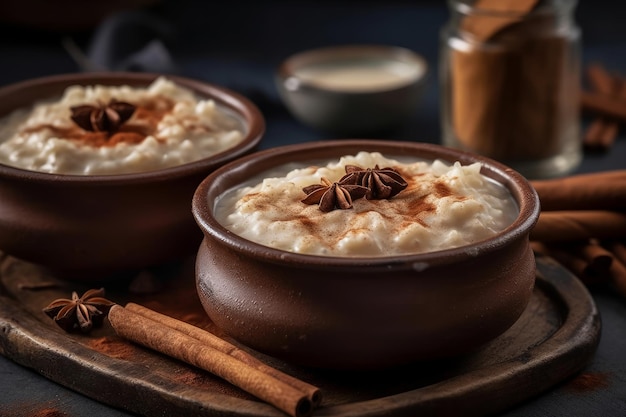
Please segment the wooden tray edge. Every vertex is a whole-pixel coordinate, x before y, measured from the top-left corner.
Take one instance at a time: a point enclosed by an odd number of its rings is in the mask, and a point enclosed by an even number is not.
[[[514,360],[467,373],[436,384],[382,398],[320,408],[313,414],[317,416],[348,417],[410,416],[453,415],[462,411],[464,416],[481,415],[499,412],[543,392],[582,369],[591,359],[599,342],[601,323],[594,301],[582,283],[557,263],[549,259],[538,259],[538,272],[537,287],[558,305],[564,317],[563,325],[542,344],[530,349]],[[19,306],[11,299],[0,295],[0,353],[58,383],[111,406],[146,415],[152,415],[166,411],[186,413],[193,402],[196,415],[247,416],[281,417],[285,414],[264,403],[237,398],[217,393],[205,392],[193,399],[182,399],[173,392],[168,381],[115,378],[120,362],[77,343],[76,349],[84,354],[101,356],[101,368],[85,369],[65,356],[60,348],[68,340],[60,333],[51,340],[48,336],[44,341],[38,334],[37,328],[43,329],[43,324],[33,317],[20,315]],[[107,372],[115,382],[106,387],[94,386],[94,376]],[[148,395],[156,400],[137,408],[136,397]],[[44,345],[48,354],[44,355],[36,354]],[[21,352],[14,351],[18,338]]]

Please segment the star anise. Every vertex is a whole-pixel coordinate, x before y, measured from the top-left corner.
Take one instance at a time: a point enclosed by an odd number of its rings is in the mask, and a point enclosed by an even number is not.
[[[332,182],[326,178],[322,177],[321,184],[315,184],[303,188],[304,193],[308,195],[301,201],[306,204],[319,204],[320,211],[329,212],[336,208],[341,209],[350,209],[353,205],[353,201],[364,196],[368,190],[362,186],[354,184],[347,184],[340,182]]]
[[[53,319],[62,328],[68,332],[79,330],[84,333],[89,332],[92,328],[101,326],[104,318],[108,313],[109,309],[116,303],[104,298],[104,288],[99,289],[92,289],[85,292],[80,298],[74,290],[71,300],[63,298],[52,301],[48,306],[43,309],[43,312]]]
[[[115,133],[134,113],[137,107],[129,103],[112,99],[105,105],[99,102],[95,105],[80,105],[71,107],[71,119],[79,126],[85,130],[95,132],[104,132]]]
[[[379,199],[389,199],[396,195],[407,187],[407,183],[397,171],[390,167],[382,168],[377,165],[373,168],[364,169],[354,165],[345,165],[346,175],[340,181],[347,183],[360,185],[366,187],[368,191],[365,196],[368,200]]]

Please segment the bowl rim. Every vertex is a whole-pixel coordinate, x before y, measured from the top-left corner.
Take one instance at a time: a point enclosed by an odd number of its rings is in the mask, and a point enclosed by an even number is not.
[[[208,82],[188,77],[160,73],[109,71],[57,74],[23,80],[0,87],[0,98],[19,96],[22,91],[34,91],[43,87],[58,89],[59,95],[68,85],[87,84],[120,85],[127,83],[134,85],[147,85],[159,77],[163,77],[191,90],[200,96],[212,98],[221,106],[236,114],[240,118],[247,130],[242,141],[232,147],[205,158],[180,165],[155,170],[131,173],[87,175],[50,173],[31,170],[0,163],[0,177],[37,182],[47,182],[77,184],[88,183],[105,185],[121,183],[137,183],[150,182],[199,174],[244,155],[256,147],[265,133],[266,125],[265,119],[259,108],[248,98],[228,88]],[[46,95],[34,100],[43,100],[50,97]],[[10,111],[1,113],[0,118],[8,115]],[[35,101],[29,100],[25,106],[32,105]],[[21,104],[15,108],[22,108]]]
[[[409,48],[393,45],[366,43],[364,44],[343,44],[319,47],[297,52],[284,59],[278,66],[276,70],[276,79],[278,84],[288,89],[285,85],[289,80],[297,80],[297,90],[314,91],[352,96],[392,92],[412,86],[419,86],[425,83],[430,70],[427,60],[423,56]],[[323,88],[309,81],[299,78],[296,74],[297,68],[316,62],[327,62],[330,56],[345,57],[346,53],[352,53],[360,55],[384,56],[394,58],[406,63],[410,63],[421,68],[421,72],[414,78],[408,78],[406,82],[400,83],[395,87],[391,88],[367,89],[362,90],[354,89],[337,89]]]
[[[378,268],[386,271],[412,269],[419,270],[438,265],[478,258],[480,254],[493,252],[516,240],[528,237],[530,231],[537,221],[540,213],[540,205],[537,193],[528,180],[515,170],[501,163],[486,157],[465,151],[429,143],[371,139],[343,139],[339,141],[315,141],[272,148],[250,154],[221,167],[207,176],[197,187],[192,200],[192,213],[202,232],[232,250],[253,258],[279,264],[321,269]],[[429,159],[439,158],[449,162],[461,161],[463,165],[475,162],[482,163],[481,173],[505,186],[512,194],[519,208],[519,214],[513,223],[492,237],[469,245],[424,253],[369,257],[325,256],[290,252],[270,247],[251,241],[233,233],[219,223],[212,214],[214,206],[218,196],[242,183],[235,180],[261,174],[271,168],[266,165],[262,170],[257,167],[287,155],[295,158],[292,162],[311,160],[323,155],[327,158],[338,158],[343,155],[363,151],[376,151],[393,156],[404,154]],[[244,175],[248,169],[252,170],[252,174]]]

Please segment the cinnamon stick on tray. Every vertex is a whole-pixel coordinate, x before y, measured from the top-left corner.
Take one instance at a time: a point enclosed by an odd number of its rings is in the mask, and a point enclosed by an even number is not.
[[[217,375],[230,383],[271,404],[290,415],[294,417],[306,417],[312,413],[314,406],[307,394],[299,389],[228,354],[209,346],[205,343],[181,331],[130,310],[119,305],[114,305],[110,310],[108,316],[110,322],[116,333],[122,337]]]
[[[624,297],[626,297],[626,245],[617,241],[613,241],[605,244],[605,246],[614,256],[614,260],[609,271],[609,277],[615,289]]]
[[[315,407],[321,402],[321,394],[320,389],[314,386],[269,366],[243,350],[223,339],[211,333],[185,322],[160,313],[135,303],[128,303],[125,308],[138,314],[184,333],[189,336],[193,337],[206,345],[229,355],[298,389],[305,393]]]
[[[626,297],[626,265],[619,261],[618,262],[614,262],[609,272],[610,279],[612,284],[615,289],[621,296]]]
[[[531,231],[530,235],[530,239],[547,243],[554,242],[563,242],[586,241],[591,238],[602,239],[616,239],[626,236],[626,212],[613,211],[607,210],[564,210],[560,211],[542,211],[540,215],[537,223]]]
[[[585,261],[588,267],[583,272],[588,275],[593,276],[593,275],[602,276],[606,275],[614,261],[614,255],[598,243],[594,240],[591,241],[574,248],[574,253]]]
[[[615,257],[617,259],[626,265],[626,245],[618,241],[607,241],[602,243]]]
[[[580,91],[580,97],[581,105],[583,110],[600,115],[617,119],[622,122],[626,121],[626,99],[617,98],[612,96],[595,92]]]
[[[599,116],[592,121],[583,138],[583,143],[586,148],[594,150],[596,149],[603,150],[610,148],[618,134],[619,126],[618,122],[610,118]],[[626,83],[618,77],[614,77],[609,73],[599,64],[592,64],[587,69],[587,77],[592,87],[599,93],[619,98],[626,93]]]
[[[615,259],[609,251],[598,244],[590,241],[572,244],[562,245],[561,244],[549,245],[537,242],[533,242],[533,249],[541,253],[552,257],[580,279],[584,283],[588,285],[603,284],[609,281],[609,272]]]
[[[626,209],[626,169],[595,173],[574,175],[555,179],[541,180],[530,181],[538,194],[542,211],[565,210],[615,210]]]

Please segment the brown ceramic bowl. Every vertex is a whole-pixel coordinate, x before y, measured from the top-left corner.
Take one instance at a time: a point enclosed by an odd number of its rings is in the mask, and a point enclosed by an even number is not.
[[[437,145],[387,141],[346,140],[341,141],[309,143],[277,148],[250,155],[216,170],[201,183],[193,198],[193,213],[205,237],[199,248],[196,264],[197,292],[209,317],[220,327],[242,343],[265,353],[304,365],[332,368],[379,368],[444,357],[470,351],[501,334],[515,322],[527,306],[535,281],[535,262],[527,236],[540,215],[536,192],[520,174],[490,159]],[[333,160],[359,151],[379,151],[388,156],[411,156],[469,164],[477,161],[483,163],[482,174],[506,186],[519,206],[519,215],[513,224],[490,239],[459,248],[420,254],[372,258],[326,257],[291,253],[256,244],[227,231],[214,217],[214,203],[222,193],[273,168],[289,162],[307,163],[312,160]]]
[[[61,271],[68,276],[84,279],[105,276],[109,273],[161,264],[195,252],[202,236],[198,231],[189,208],[193,192],[203,178],[218,167],[253,150],[260,140],[265,128],[264,118],[255,105],[245,98],[229,90],[203,82],[179,77],[167,76],[173,81],[205,98],[213,98],[218,104],[239,118],[244,131],[245,140],[232,148],[202,160],[170,168],[140,173],[116,175],[62,175],[36,172],[0,164],[0,251]],[[0,88],[0,117],[18,108],[30,106],[34,101],[59,96],[65,88],[71,85],[117,85],[146,86],[159,75],[153,74],[125,73],[84,73],[53,76],[25,81]]]

